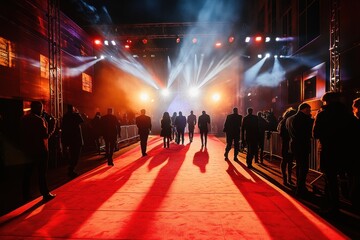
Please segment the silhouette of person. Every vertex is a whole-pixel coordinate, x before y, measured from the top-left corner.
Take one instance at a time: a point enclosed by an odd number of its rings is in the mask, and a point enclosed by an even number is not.
[[[42,103],[38,101],[33,101],[31,104],[31,109],[29,114],[22,116],[20,124],[21,134],[22,148],[25,155],[29,161],[26,165],[24,174],[23,183],[23,196],[26,201],[30,200],[30,190],[31,176],[33,168],[37,167],[38,171],[39,189],[44,201],[48,201],[54,198],[57,195],[50,193],[47,183],[46,175],[48,164],[48,140],[50,136],[45,119],[41,117],[43,109]]]
[[[171,140],[175,140],[177,143],[176,136],[177,138],[177,133],[176,129],[175,122],[177,116],[177,112],[174,112],[172,116],[171,117],[172,129]]]
[[[258,162],[256,158],[256,157],[258,153],[258,139],[259,135],[258,118],[257,116],[253,114],[253,108],[249,107],[248,109],[247,107],[247,115],[243,118],[242,127],[242,132],[241,130],[242,135],[241,137],[243,142],[242,142],[244,146],[247,146],[246,163],[248,168],[252,168],[252,160],[255,156],[255,162]]]
[[[293,155],[290,150],[289,145],[290,141],[290,137],[288,132],[286,128],[286,122],[287,118],[293,115],[297,112],[295,108],[289,107],[291,108],[286,109],[284,113],[282,114],[282,118],[279,123],[277,129],[279,133],[281,140],[281,149],[282,159],[280,165],[280,167],[283,179],[283,184],[287,186],[290,185],[288,184],[293,185],[292,178],[291,179],[293,164]]]
[[[189,135],[189,139],[191,143],[193,140],[195,126],[197,122],[197,119],[195,114],[194,116],[192,109],[190,112],[190,115],[188,115],[187,120]]]
[[[186,124],[186,117],[182,115],[182,113],[183,112],[179,111],[179,115],[177,116],[175,120],[175,124],[177,132],[177,136],[176,141],[177,144],[180,144],[180,139],[183,145],[184,143],[184,135]]]
[[[262,112],[260,111],[257,112],[258,120],[259,133],[258,144],[258,153],[260,157],[259,158],[260,163],[263,163],[264,149],[265,133],[268,128],[269,130],[269,123],[263,116]],[[258,160],[258,158],[259,157],[255,156],[255,159]]]
[[[140,137],[140,144],[141,148],[142,156],[147,156],[146,147],[147,149],[147,142],[149,134],[152,128],[151,119],[149,116],[145,115],[146,111],[145,109],[141,109],[141,112],[140,110],[141,115],[137,117],[136,117],[135,121],[138,128],[138,132]]]
[[[96,112],[96,113],[92,120],[91,118],[91,124],[90,122],[92,133],[92,134],[94,141],[96,149],[98,152],[99,155],[101,152],[101,139],[100,139],[102,135],[101,117],[101,113],[100,112]]]
[[[293,154],[296,164],[296,186],[296,195],[302,197],[306,196],[308,192],[306,185],[306,180],[309,168],[309,157],[311,149],[311,144],[313,120],[311,116],[311,106],[304,102],[299,105],[298,108],[297,113],[291,116],[287,119],[285,124],[290,136],[290,149]]]
[[[203,114],[198,117],[198,127],[200,132],[200,136],[202,145],[203,148],[205,145],[205,149],[207,146],[207,137],[209,129],[209,126],[211,122],[210,116],[207,113],[206,115],[206,111],[203,110],[202,113]]]
[[[171,136],[171,128],[172,128],[171,124],[171,120],[170,116],[168,112],[164,112],[160,124],[161,125],[161,129],[160,136],[164,137],[163,138],[164,148],[169,148]]]
[[[69,161],[68,174],[69,177],[73,178],[78,176],[78,173],[75,172],[75,169],[78,163],[80,157],[82,145],[84,144],[83,139],[81,125],[84,121],[82,117],[79,112],[75,109],[73,105],[69,104],[67,106],[67,112],[63,115],[62,124],[62,132],[61,136],[63,147],[64,152],[67,156]]]
[[[349,128],[355,120],[353,115],[340,100],[340,92],[326,92],[321,98],[323,105],[320,111],[316,115],[313,127],[313,135],[315,139],[319,139],[320,145],[320,168],[324,174],[325,182],[325,194],[328,205],[326,211],[332,214],[338,212],[339,206],[339,194],[338,175],[341,174],[345,175],[346,170],[350,165],[349,160],[352,156],[345,157],[348,152],[353,150],[348,148],[350,143],[348,136],[354,129],[353,127]]]
[[[239,143],[240,145],[240,132],[242,121],[242,115],[238,114],[238,109],[239,108],[235,107],[233,109],[233,113],[228,115],[227,116],[225,121],[223,130],[226,134],[226,146],[224,155],[225,159],[225,160],[229,160],[228,158],[228,154],[231,149],[233,144],[234,144],[234,161],[239,161],[237,157],[240,149]]]
[[[121,135],[121,128],[120,123],[117,118],[114,114],[114,112],[113,108],[108,108],[107,113],[107,114],[102,117],[101,120],[102,130],[103,136],[105,143],[105,150],[106,154],[107,162],[109,166],[114,166],[113,159],[113,152],[114,152],[118,137],[122,136]]]

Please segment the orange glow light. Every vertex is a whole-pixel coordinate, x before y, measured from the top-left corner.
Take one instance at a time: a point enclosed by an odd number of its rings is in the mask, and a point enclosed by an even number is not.
[[[97,40],[94,40],[95,45],[101,45],[101,41],[99,39],[95,39]]]
[[[255,39],[256,42],[258,42],[262,41],[262,37],[261,36],[257,36]]]

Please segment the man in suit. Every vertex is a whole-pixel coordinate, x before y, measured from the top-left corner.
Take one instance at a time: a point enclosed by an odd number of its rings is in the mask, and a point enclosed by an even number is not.
[[[200,134],[202,146],[203,148],[205,145],[205,149],[207,146],[207,135],[209,130],[208,127],[210,124],[210,117],[207,113],[206,115],[206,111],[202,111],[202,115],[199,116],[198,121],[198,127],[200,131]]]
[[[41,102],[37,101],[33,101],[31,104],[31,112],[21,118],[21,132],[22,148],[26,157],[30,161],[25,165],[25,170],[23,182],[23,190],[24,200],[28,201],[31,198],[30,193],[31,174],[34,167],[37,167],[38,171],[39,186],[40,192],[43,197],[43,201],[48,201],[54,198],[57,195],[50,193],[48,188],[46,176],[48,161],[48,140],[51,134],[48,130],[47,124],[44,118],[41,117],[43,110],[43,106]]]
[[[191,143],[193,141],[194,131],[195,126],[197,122],[196,115],[194,115],[192,109],[190,112],[190,115],[188,115],[187,120],[189,135],[189,139]]]
[[[101,118],[102,131],[105,143],[106,157],[108,161],[108,165],[110,166],[114,166],[113,159],[113,154],[115,147],[117,143],[117,138],[120,137],[121,129],[120,123],[117,118],[113,113],[114,113],[113,108],[108,108],[108,113]]]
[[[147,156],[146,150],[148,137],[152,127],[151,120],[151,119],[149,116],[145,115],[146,111],[145,109],[141,109],[141,115],[137,117],[136,118],[136,124],[138,128],[138,133],[140,137],[140,144],[141,148],[142,156]]]
[[[239,152],[240,132],[241,125],[242,121],[242,115],[238,115],[238,108],[234,107],[233,109],[233,113],[228,115],[224,124],[224,128],[223,130],[226,134],[226,146],[224,155],[225,159],[225,160],[229,160],[228,158],[228,154],[231,148],[232,148],[232,144],[234,144],[234,161],[238,161],[238,160],[237,156]]]

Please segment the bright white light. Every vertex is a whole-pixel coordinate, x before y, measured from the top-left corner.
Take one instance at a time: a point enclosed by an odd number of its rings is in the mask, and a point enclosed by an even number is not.
[[[143,101],[147,101],[149,99],[149,95],[146,93],[141,93],[140,95],[140,99]]]
[[[109,44],[108,40],[105,40],[104,43],[105,45],[109,45]]]
[[[102,55],[101,54],[100,59],[105,59],[105,57],[106,56]]]
[[[266,37],[265,40],[265,42],[270,42],[271,38],[270,40],[270,37]]]
[[[116,46],[116,43],[113,39],[111,42],[113,46]]]
[[[250,42],[250,37],[246,37],[245,40],[245,42],[248,42],[246,43]]]
[[[170,95],[170,93],[169,89],[165,88],[167,89],[163,89],[161,92],[162,95],[165,96],[165,97]]]
[[[278,58],[278,56],[276,55],[274,55],[274,58]]]
[[[270,53],[266,53],[265,58],[269,58],[270,57]]]
[[[220,99],[220,94],[216,93],[212,95],[212,97],[213,101],[218,102]]]
[[[191,89],[190,87],[189,94],[191,97],[194,97],[199,95],[199,89],[195,87],[192,87]]]
[[[257,56],[258,58],[262,58],[262,54],[258,54]]]
[[[252,95],[250,91],[247,95],[248,97]]]

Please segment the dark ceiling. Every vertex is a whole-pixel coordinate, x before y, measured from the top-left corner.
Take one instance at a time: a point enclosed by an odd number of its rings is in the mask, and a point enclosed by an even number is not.
[[[231,0],[129,0],[125,1],[119,0],[60,0],[60,10],[75,22],[83,29],[91,35],[105,38],[111,36],[119,41],[123,41],[127,39],[136,39],[139,41],[145,37],[149,39],[153,39],[158,42],[153,46],[153,50],[162,51],[170,46],[169,38],[172,44],[177,37],[198,37],[204,39],[213,39],[218,36],[227,39],[231,34],[238,38],[240,34],[247,35],[248,28],[245,20],[246,16],[241,13],[248,13],[249,1]]]
[[[63,12],[86,31],[93,32],[96,26],[103,25],[145,24],[150,23],[188,23],[207,22],[213,23],[224,22],[232,24],[239,24],[242,19],[242,10],[243,4],[238,0],[129,0],[125,1],[119,0],[60,0],[60,9]]]

